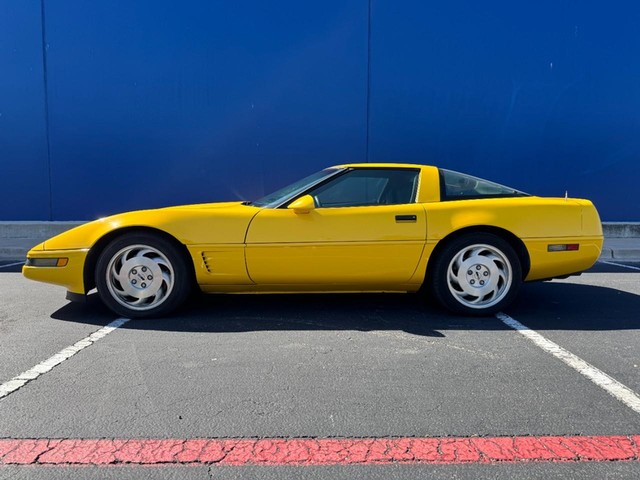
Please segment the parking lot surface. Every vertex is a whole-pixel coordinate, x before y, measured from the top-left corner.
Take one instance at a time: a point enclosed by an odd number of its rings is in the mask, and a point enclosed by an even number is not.
[[[196,296],[172,318],[140,320],[116,319],[92,294],[85,305],[64,301],[64,289],[23,280],[16,261],[0,264],[0,478],[381,478],[639,478],[640,405],[640,339],[640,263],[598,264],[583,276],[525,285],[516,304],[496,318],[460,318],[426,304],[420,296],[405,294],[279,295],[230,295]],[[517,331],[508,319],[524,327]]]

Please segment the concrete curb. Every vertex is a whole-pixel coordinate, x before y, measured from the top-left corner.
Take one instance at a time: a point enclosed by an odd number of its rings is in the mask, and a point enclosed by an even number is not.
[[[603,248],[600,258],[602,260],[616,260],[627,261],[640,262],[640,248],[636,249],[615,250]]]
[[[3,221],[0,225],[0,260],[19,260],[25,258],[27,250],[51,237],[87,222],[79,221],[49,222],[35,221],[15,221],[11,222]],[[616,260],[640,261],[640,222],[603,222],[603,230],[605,234],[605,244],[601,255],[601,259]]]
[[[29,221],[18,221],[12,222],[0,221],[0,239],[31,239],[36,242],[34,245],[43,241],[46,239],[87,222],[77,221],[51,222]]]
[[[609,238],[605,238],[605,242],[601,254],[600,258],[607,260],[617,260],[640,261],[640,238],[627,238],[623,239]],[[622,242],[616,240],[618,240],[625,240]]]

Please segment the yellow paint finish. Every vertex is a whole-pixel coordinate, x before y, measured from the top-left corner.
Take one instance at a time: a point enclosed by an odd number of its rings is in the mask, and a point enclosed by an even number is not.
[[[253,220],[248,230],[246,256],[249,275],[254,282],[260,284],[350,284],[362,287],[383,282],[387,284],[408,282],[414,273],[422,254],[426,229],[425,214],[422,206],[414,204],[335,208],[318,208],[304,214],[288,209],[264,209]],[[396,215],[415,215],[416,222],[396,222]]]
[[[46,241],[45,248],[58,250],[67,249],[90,248],[104,235],[120,228],[133,227],[151,227],[167,232],[186,245],[209,244],[243,244],[247,226],[250,220],[259,210],[255,207],[242,205],[238,202],[229,203],[196,205],[130,212],[104,218],[77,227]]]
[[[601,221],[598,213],[592,202],[585,200],[576,200],[582,207],[582,235],[587,236],[593,236],[602,237],[603,233]]]
[[[84,263],[88,250],[84,249],[80,250],[60,250],[46,251],[33,249],[28,253],[28,258],[68,258],[68,262],[66,266],[62,267],[39,267],[23,266],[22,272],[25,277],[37,281],[59,285],[66,287],[69,292],[80,294],[84,294],[85,292],[83,271]]]
[[[192,258],[195,268],[198,285],[217,285],[224,284],[228,285],[239,284],[253,284],[247,274],[244,253],[244,244],[238,245],[202,245],[187,247]]]
[[[350,289],[368,289],[373,285],[378,285],[384,281],[386,285],[408,282],[416,269],[423,247],[423,242],[405,242],[401,244],[386,242],[375,244],[355,242],[351,243],[335,243],[330,245],[308,244],[264,245],[247,245],[247,262],[251,279],[258,284],[278,284],[286,282],[315,284],[317,289],[320,284],[326,284],[329,290],[333,290],[333,286],[341,284],[350,285]]]
[[[522,239],[531,238],[549,238],[582,235],[582,210],[584,206],[574,200],[534,197],[518,197],[514,198],[460,200],[426,204],[428,227],[428,236],[430,240],[440,240],[456,230],[473,226],[492,226],[505,229]]]
[[[259,210],[255,207],[242,205],[238,202],[195,205],[131,212],[104,218],[77,227],[50,239],[30,251],[28,256],[36,256],[41,248],[45,248],[43,256],[49,259],[56,251],[64,252],[59,256],[70,256],[67,252],[77,250],[89,250],[101,238],[105,235],[123,228],[138,227],[152,228],[164,231],[189,247],[193,259],[198,282],[212,283],[229,282],[234,283],[249,282],[244,261],[244,240],[248,223]],[[84,293],[83,279],[84,255],[64,268],[44,271],[41,267],[28,267],[30,271],[25,271],[25,276],[45,282],[68,286],[72,293]],[[216,261],[214,270],[210,272],[205,268],[202,255],[203,251],[219,251],[221,255]],[[79,272],[75,279],[70,278],[71,272]],[[226,245],[223,252],[218,246]]]
[[[386,284],[381,282],[376,284],[368,284],[365,288],[347,284],[331,284],[327,285],[323,284],[304,284],[300,283],[288,284],[216,285],[202,285],[201,290],[205,293],[262,294],[285,294],[308,293],[352,293],[375,292],[399,293],[414,292],[418,290],[421,285],[407,284]]]
[[[425,279],[426,275],[428,262],[436,246],[436,243],[426,243],[424,246],[422,255],[419,263],[412,277],[407,284],[418,287],[414,289],[408,289],[408,291],[412,291],[421,287]]]
[[[417,202],[420,203],[431,203],[440,201],[440,187],[439,172],[437,168],[432,166],[424,166],[421,168],[420,181],[418,189]]]
[[[286,208],[293,210],[297,214],[308,214],[311,210],[315,209],[315,201],[311,195],[304,195],[297,199]]]
[[[261,210],[256,207],[244,205],[235,202],[230,204],[213,204],[206,208],[195,206],[188,208],[181,207],[159,210],[157,216],[146,220],[146,224],[157,227],[173,236],[185,245],[214,244],[240,244],[244,243],[247,227],[252,218]]]
[[[525,281],[545,279],[583,271],[591,267],[600,255],[603,242],[602,237],[569,237],[559,238],[555,237],[546,239],[529,239],[524,241],[531,259],[531,268]],[[579,244],[579,251],[567,251],[547,252],[549,244]]]
[[[44,250],[44,242],[41,243],[31,248],[31,251],[40,251]]]

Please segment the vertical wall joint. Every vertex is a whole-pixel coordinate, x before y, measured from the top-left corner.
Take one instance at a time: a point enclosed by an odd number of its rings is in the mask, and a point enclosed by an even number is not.
[[[42,55],[43,73],[44,105],[45,127],[47,166],[48,184],[48,199],[49,203],[48,207],[48,216],[50,221],[53,221],[52,189],[52,179],[50,145],[49,111],[48,84],[47,55],[46,29],[45,0],[40,0],[41,9]]]
[[[366,108],[366,124],[365,128],[366,132],[365,135],[366,139],[365,154],[365,162],[370,162],[369,154],[370,148],[370,122],[371,100],[371,48],[372,34],[371,30],[372,22],[372,4],[373,0],[368,0],[368,12],[367,35],[367,63]]]

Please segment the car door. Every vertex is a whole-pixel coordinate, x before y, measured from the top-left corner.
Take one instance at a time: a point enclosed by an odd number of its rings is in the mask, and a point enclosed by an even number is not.
[[[248,229],[246,241],[246,258],[249,275],[255,283],[269,285],[305,285],[339,289],[352,288],[390,288],[408,281],[412,276],[421,257],[426,237],[426,215],[422,206],[415,203],[419,173],[418,169],[374,168],[352,169],[305,193],[312,196],[316,205],[304,214],[288,207],[264,209],[255,216]]]

